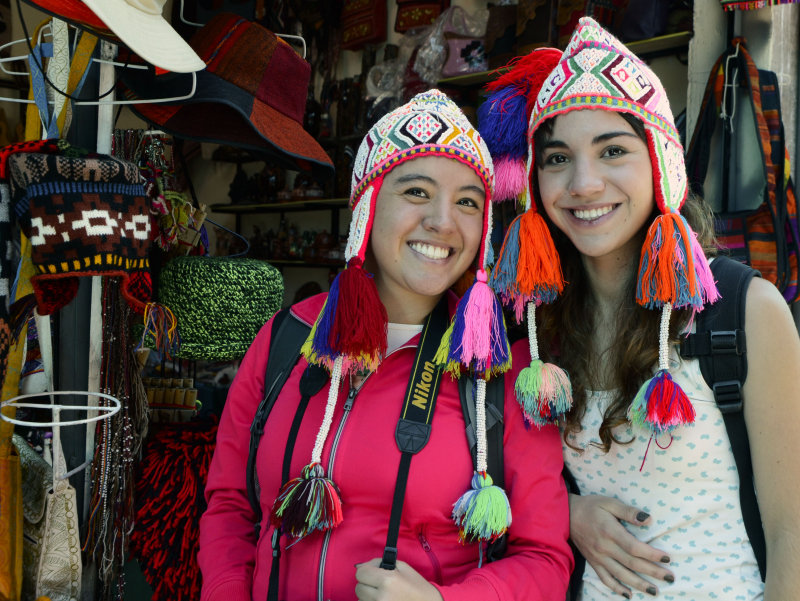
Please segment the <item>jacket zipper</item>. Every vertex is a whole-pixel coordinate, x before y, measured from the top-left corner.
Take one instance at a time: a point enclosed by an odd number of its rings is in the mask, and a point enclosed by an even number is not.
[[[372,376],[370,371],[356,388],[351,386],[343,408],[344,412],[336,432],[332,445],[327,468],[327,472],[328,478],[332,476],[335,459],[341,435],[350,413],[354,404],[356,395],[366,382]],[[327,552],[332,531],[331,529],[325,532],[322,548],[318,573],[318,601],[324,601],[323,590],[324,576]],[[386,355],[388,356],[402,349],[409,348],[416,348],[416,345],[410,345],[406,343]],[[435,565],[440,576],[440,570],[438,567],[438,560],[434,557]]]
[[[357,388],[351,387],[344,404],[344,410],[342,418],[338,426],[332,445],[327,468],[327,474],[329,478],[332,476],[335,459],[341,435],[353,406],[358,391],[369,376],[367,376]],[[325,532],[321,554],[318,575],[318,601],[324,601],[323,592],[323,585],[327,551],[332,531],[329,530]]]
[[[418,537],[423,549],[426,553],[434,569],[436,581],[437,584],[442,584],[442,575],[440,562],[431,547],[423,531],[419,531]]]

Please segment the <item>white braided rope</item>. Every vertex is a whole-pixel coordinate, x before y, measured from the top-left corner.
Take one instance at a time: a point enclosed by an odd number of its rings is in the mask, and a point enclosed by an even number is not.
[[[525,183],[523,189],[524,210],[527,211],[531,209],[532,203],[532,193],[530,189],[530,175],[533,165],[531,141],[528,142],[527,149],[528,153],[525,165]]]
[[[534,302],[528,302],[526,307],[527,313],[528,337],[530,349],[530,354],[532,361],[539,360],[539,352],[535,319],[536,306]]]
[[[330,387],[323,420],[320,426],[313,449],[311,463],[321,463],[321,458],[322,450],[328,435],[332,422],[333,414],[336,404],[341,380],[342,366],[342,357],[338,356],[335,361],[332,370]]]
[[[478,472],[486,472],[487,468],[487,449],[486,426],[486,411],[485,407],[486,391],[486,380],[478,377],[476,389],[476,423],[475,428],[477,441],[476,460],[476,468]]]
[[[669,366],[669,325],[672,308],[672,304],[667,302],[663,305],[659,333],[659,370],[667,370]]]
[[[489,260],[489,255],[491,248],[491,234],[493,225],[492,216],[492,202],[490,199],[486,199],[487,207],[486,206],[485,230],[483,238],[483,248],[481,268],[486,270]]]

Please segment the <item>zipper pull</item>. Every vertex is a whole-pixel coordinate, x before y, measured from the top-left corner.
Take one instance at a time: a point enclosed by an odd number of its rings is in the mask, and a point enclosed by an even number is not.
[[[426,552],[430,552],[431,548],[426,538],[423,533],[420,532],[418,535],[418,538],[423,548]]]
[[[352,387],[351,387],[344,404],[344,411],[350,411],[352,408],[354,403],[354,399],[357,393],[357,389]]]

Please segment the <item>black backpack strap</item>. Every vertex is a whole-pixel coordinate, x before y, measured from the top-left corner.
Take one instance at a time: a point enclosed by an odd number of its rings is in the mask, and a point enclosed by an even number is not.
[[[504,428],[504,407],[505,379],[504,374],[500,374],[487,381],[486,390],[487,469],[495,485],[504,488],[504,448],[503,444]],[[477,441],[474,424],[476,419],[474,399],[476,382],[473,377],[463,377],[458,380],[460,401],[466,427],[465,431],[474,467],[477,461]],[[507,533],[488,544],[485,561],[490,562],[502,558],[507,548]]]
[[[247,492],[249,501],[257,519],[255,525],[257,535],[260,529],[261,513],[258,497],[258,486],[256,472],[256,456],[259,443],[269,414],[279,393],[300,355],[300,349],[307,337],[310,327],[290,315],[290,310],[286,308],[278,312],[273,319],[270,346],[265,376],[264,396],[257,410],[250,430],[251,434],[246,476]]]
[[[740,500],[745,527],[763,579],[766,575],[766,546],[753,479],[753,472],[749,441],[744,417],[742,388],[747,374],[745,323],[746,292],[751,280],[759,272],[728,257],[718,257],[712,262],[711,267],[722,299],[702,311],[696,320],[696,332],[688,336],[681,344],[681,355],[685,358],[697,357],[705,380],[712,390],[723,417],[740,479]]]
[[[504,374],[500,374],[487,381],[486,390],[487,463],[488,472],[497,486],[504,488],[503,426],[504,412]],[[474,426],[475,420],[475,407],[474,403],[475,383],[474,378],[463,377],[458,379],[459,393],[466,429],[466,435],[473,461],[473,466],[476,466],[477,440]]]

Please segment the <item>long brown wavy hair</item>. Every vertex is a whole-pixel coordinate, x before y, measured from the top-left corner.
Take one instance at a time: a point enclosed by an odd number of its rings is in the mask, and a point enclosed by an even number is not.
[[[548,220],[539,199],[535,166],[532,184],[536,192],[537,207],[547,222],[561,260],[566,285],[560,297],[550,305],[544,305],[537,310],[538,331],[542,359],[556,363],[569,373],[573,391],[573,407],[566,417],[563,435],[566,443],[570,446],[568,435],[581,431],[581,424],[586,412],[587,391],[605,388],[615,391],[615,398],[605,411],[599,433],[602,448],[608,453],[612,443],[627,444],[633,440],[620,440],[612,433],[615,427],[628,423],[627,414],[628,408],[642,384],[653,375],[653,368],[658,360],[660,311],[647,309],[638,305],[635,299],[637,272],[631,271],[626,294],[616,316],[615,337],[607,353],[606,364],[615,366],[612,374],[605,374],[602,380],[598,377],[600,360],[596,353],[586,351],[594,337],[597,306],[584,269],[580,254],[568,238]],[[708,256],[715,254],[712,212],[704,201],[691,193],[680,211],[696,234],[701,245]],[[690,310],[675,310],[670,325],[670,340],[675,343],[690,317]],[[543,124],[535,133],[535,149],[541,149],[552,134],[554,118]],[[643,124],[639,119],[626,113],[618,113],[630,124],[641,139],[647,143]],[[655,206],[651,217],[637,234],[640,247],[644,242],[648,227],[660,212]],[[542,156],[537,152],[536,165],[541,164]]]

